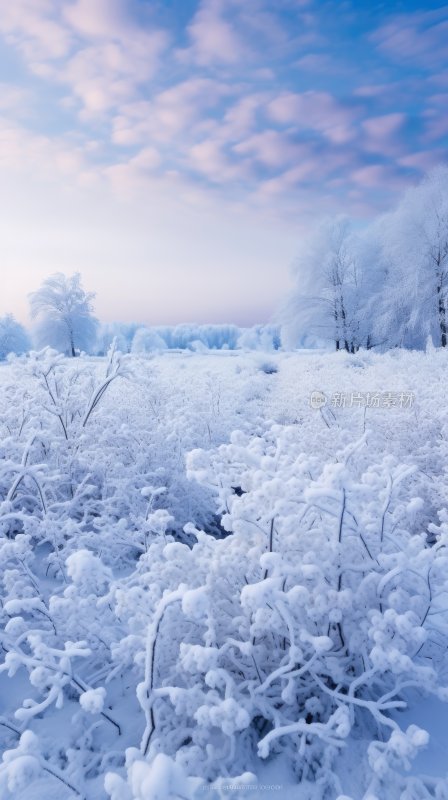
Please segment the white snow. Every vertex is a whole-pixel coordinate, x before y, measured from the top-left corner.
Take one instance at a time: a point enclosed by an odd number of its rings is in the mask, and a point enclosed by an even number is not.
[[[445,397],[446,352],[334,353],[177,353],[169,350],[152,358],[112,354],[109,362],[85,357],[71,361],[49,352],[11,362],[1,369],[0,574],[3,658],[0,666],[2,763],[0,767],[0,797],[40,800],[81,796],[89,800],[168,800],[204,797],[264,798],[416,800],[448,797],[445,755],[447,751],[448,519],[448,414]],[[413,392],[412,406],[358,404],[358,395]],[[309,405],[312,391],[323,391],[327,403],[319,410]]]

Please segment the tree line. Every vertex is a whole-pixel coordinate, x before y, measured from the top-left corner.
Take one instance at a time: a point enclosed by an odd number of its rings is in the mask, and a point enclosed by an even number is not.
[[[446,347],[448,338],[448,166],[440,166],[428,174],[420,184],[408,190],[393,210],[383,215],[361,230],[344,215],[324,220],[304,241],[294,267],[295,286],[282,311],[286,341],[293,344],[306,333],[311,334],[324,342],[332,342],[335,349],[355,353],[360,347],[386,349],[393,347],[424,348],[429,336],[435,346]]]
[[[322,221],[304,240],[294,266],[295,287],[282,308],[281,340],[277,326],[256,326],[250,329],[231,330],[232,326],[211,326],[215,347],[229,346],[254,349],[302,346],[312,340],[355,354],[359,349],[424,348],[429,338],[435,346],[446,347],[448,342],[448,166],[441,165],[429,173],[420,184],[408,190],[393,210],[381,216],[362,229],[342,214]],[[42,347],[49,345],[71,356],[83,351],[92,352],[103,333],[107,337],[110,331],[102,331],[93,312],[94,293],[84,291],[79,272],[69,277],[57,272],[45,280],[38,290],[30,294],[30,311],[34,322],[33,341]],[[27,332],[10,314],[0,318],[0,360],[10,352],[25,352],[32,346]],[[132,332],[136,352],[171,347],[172,332],[163,329],[134,326]],[[210,346],[210,332],[206,326],[196,326],[195,332],[178,325],[175,330],[177,339],[191,339],[190,344]],[[125,331],[114,325],[114,335],[126,339]]]
[[[100,323],[94,315],[93,303],[95,294],[84,290],[79,272],[70,277],[58,272],[44,281],[39,289],[29,295],[31,316],[34,322],[32,337],[10,313],[0,319],[0,360],[4,360],[10,353],[21,354],[31,349],[32,344],[39,348],[50,347],[72,357],[84,352],[95,355],[105,355],[114,339],[120,351],[138,354],[173,349],[200,351],[211,349],[275,350],[280,348],[280,326],[276,324],[261,324],[246,328],[231,324],[188,324],[149,326],[136,323]]]

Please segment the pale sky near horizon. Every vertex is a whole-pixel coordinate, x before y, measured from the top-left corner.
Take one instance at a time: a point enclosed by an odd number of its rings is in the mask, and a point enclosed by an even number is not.
[[[290,284],[289,269],[306,230],[323,214],[347,212],[360,224],[389,207],[406,187],[418,181],[426,170],[447,159],[448,116],[447,5],[411,0],[363,3],[347,0],[29,0],[0,0],[0,242],[2,281],[0,315],[9,312],[27,323],[27,295],[54,271],[81,272],[86,289],[97,292],[96,312],[100,319],[160,324],[182,322],[233,322],[244,325],[267,320],[275,312]]]

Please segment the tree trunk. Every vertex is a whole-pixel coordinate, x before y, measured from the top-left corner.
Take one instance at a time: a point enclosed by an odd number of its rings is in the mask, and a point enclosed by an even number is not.
[[[344,338],[344,344],[346,352],[350,352],[350,348],[347,336],[346,314],[342,294],[340,300],[341,313],[342,323],[342,327]]]
[[[338,313],[336,300],[334,300],[334,312],[333,312],[335,323],[335,339],[336,351],[339,351],[340,347],[339,333],[338,326]]]
[[[446,348],[447,344],[447,337],[446,316],[446,312],[444,300],[441,293],[441,288],[439,285],[438,290],[438,305],[439,321],[441,340],[441,346]]]

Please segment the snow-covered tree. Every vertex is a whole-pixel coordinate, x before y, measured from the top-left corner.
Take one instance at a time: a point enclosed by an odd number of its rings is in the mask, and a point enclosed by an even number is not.
[[[166,343],[154,328],[139,327],[137,330],[133,338],[131,351],[135,354],[140,354],[155,351],[166,350]]]
[[[135,323],[107,322],[101,322],[98,327],[94,353],[96,355],[102,356],[106,355],[111,345],[115,341],[118,350],[123,353],[130,353],[133,338],[139,326]]]
[[[27,333],[25,329],[10,313],[0,319],[0,360],[4,360],[10,353],[21,354],[26,352],[30,347],[30,341]]]
[[[424,348],[429,336],[437,346],[446,347],[448,343],[448,166],[441,165],[429,173],[420,184],[408,190],[395,209],[375,220],[360,232],[353,232],[347,219],[341,216],[323,221],[304,242],[295,265],[295,287],[283,310],[283,337],[285,344],[294,346],[308,334],[335,343],[335,348],[355,352],[361,347],[391,347]]]
[[[384,256],[388,266],[388,276],[383,288],[382,325],[391,345],[423,347],[429,335],[436,344],[446,348],[448,340],[448,166],[440,166],[428,174],[421,184],[409,190],[394,212],[385,218],[383,228],[383,242]]]
[[[83,350],[87,351],[94,345],[98,323],[92,313],[93,309],[92,302],[95,294],[84,290],[82,286],[80,272],[68,277],[61,273],[56,273],[44,281],[40,289],[30,294],[31,316],[38,321],[34,332],[39,347],[50,346],[72,356]]]
[[[284,331],[285,341],[290,344],[306,334],[316,335],[323,340],[334,342],[336,350],[344,349],[349,352],[355,352],[363,344],[362,337],[362,271],[360,267],[359,252],[349,221],[346,217],[339,216],[322,222],[312,233],[304,243],[295,265],[295,276],[296,286],[283,311]]]

